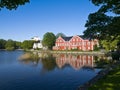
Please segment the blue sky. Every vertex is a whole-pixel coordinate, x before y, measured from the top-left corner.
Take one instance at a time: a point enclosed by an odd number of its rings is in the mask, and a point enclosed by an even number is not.
[[[28,40],[32,38],[34,36],[38,36],[42,39],[44,34],[47,32],[53,32],[56,36],[56,34],[61,32],[68,36],[77,35],[83,34],[83,32],[85,29],[84,25],[85,25],[87,19],[89,14],[94,12],[98,10],[98,7],[94,6],[89,0],[30,0],[30,3],[18,7],[17,10],[14,10],[10,11],[6,9],[2,9],[0,12],[0,38],[5,39],[11,39],[19,41]]]

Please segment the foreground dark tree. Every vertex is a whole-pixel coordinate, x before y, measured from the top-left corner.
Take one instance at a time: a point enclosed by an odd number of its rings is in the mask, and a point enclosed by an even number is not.
[[[104,42],[101,44],[103,44],[107,42],[110,43],[114,43],[114,47],[116,46],[119,41],[120,43],[120,40],[118,38],[120,35],[120,0],[89,0],[95,5],[100,6],[99,10],[97,12],[93,13],[91,13],[88,17],[88,19],[85,25],[86,29],[87,28],[84,32],[84,36],[87,37],[89,37],[93,39],[96,38]],[[115,14],[116,15],[109,16],[108,17],[108,13],[111,13]],[[110,15],[112,14],[109,14]]]
[[[52,49],[52,47],[53,47],[55,43],[56,37],[52,32],[48,32],[44,34],[42,43],[43,45],[44,46],[49,48],[47,49]]]
[[[99,38],[98,36],[102,36],[100,38],[104,38],[103,36],[106,36],[104,34],[108,33],[107,34],[109,33],[109,30],[104,30],[107,29],[107,25],[109,25],[111,23],[112,17],[106,15],[102,13],[96,13],[98,12],[94,13],[93,13],[88,16],[88,19],[85,25],[85,27],[86,27],[88,28],[84,31],[84,35],[87,37],[95,38]]]
[[[24,4],[29,2],[29,0],[0,0],[0,11],[2,8],[6,8],[10,10],[15,9],[17,9],[18,6],[23,5],[24,5]]]
[[[100,6],[101,5],[100,9],[97,11],[100,12],[104,13],[108,12],[112,12],[116,14],[120,14],[120,0],[89,0],[92,1],[93,4],[97,6]]]

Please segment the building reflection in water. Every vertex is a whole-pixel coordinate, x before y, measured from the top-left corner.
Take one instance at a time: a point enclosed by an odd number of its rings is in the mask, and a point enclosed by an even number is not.
[[[54,57],[56,57],[56,63],[59,68],[63,68],[65,65],[69,65],[73,67],[73,68],[77,70],[84,67],[88,67],[93,68],[94,66],[94,60],[93,56],[87,55],[80,55],[66,54],[54,54]]]
[[[30,59],[24,60],[20,60],[21,63],[26,64],[32,66],[36,66],[37,68],[38,64],[42,64],[42,68],[49,71],[52,70],[54,70],[57,66],[60,70],[61,69],[67,66],[70,66],[76,70],[78,70],[82,68],[86,68],[93,69],[95,65],[94,60],[95,60],[94,56],[90,55],[81,55],[67,54],[52,54],[48,55],[44,55],[44,57],[41,57],[38,59],[39,58],[35,59]]]

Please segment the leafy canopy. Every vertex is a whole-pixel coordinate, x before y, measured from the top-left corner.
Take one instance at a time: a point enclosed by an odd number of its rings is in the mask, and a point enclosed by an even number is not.
[[[28,49],[32,49],[33,47],[34,41],[30,40],[24,40],[22,43],[22,47],[24,50]]]
[[[44,34],[42,43],[43,45],[44,46],[49,48],[47,49],[52,49],[52,47],[53,47],[55,43],[56,37],[52,32],[48,32]]]
[[[120,14],[120,0],[89,0],[92,1],[93,4],[97,6],[100,6],[101,4],[100,10],[99,8],[98,12],[103,12],[104,13],[108,12],[112,12],[116,14]]]
[[[5,45],[5,49],[10,50],[14,50],[15,48],[15,42],[13,40],[9,39],[6,43]]]
[[[62,33],[57,33],[56,36],[57,39],[59,36],[64,37],[66,37],[66,35]]]
[[[0,39],[0,49],[5,49],[5,45],[7,41],[3,39]]]
[[[112,45],[112,48],[116,46],[116,43],[120,42],[120,40],[118,38],[120,35],[120,0],[89,0],[92,1],[93,4],[97,6],[100,6],[99,10],[93,13],[91,13],[89,14],[87,22],[86,21],[85,27],[87,28],[84,32],[84,36],[87,37],[89,37],[93,39],[96,38],[100,40],[104,40],[103,41],[102,45],[103,43],[105,47],[108,43],[105,42],[113,42],[114,45]],[[111,13],[113,14],[110,14]]]
[[[17,9],[18,6],[23,5],[24,5],[24,4],[29,2],[29,0],[0,0],[0,11],[2,8],[6,8],[10,10],[15,9]]]

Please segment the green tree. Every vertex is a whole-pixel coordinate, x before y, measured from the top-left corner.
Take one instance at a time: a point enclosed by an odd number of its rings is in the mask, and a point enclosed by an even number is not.
[[[45,46],[46,47],[47,45],[48,49],[52,49],[52,47],[53,47],[55,43],[56,37],[52,32],[48,32],[44,34],[42,43],[44,47]]]
[[[22,48],[26,50],[27,49],[32,49],[33,47],[34,41],[30,40],[25,40],[23,41],[21,47],[22,45]]]
[[[18,6],[23,5],[24,5],[24,4],[29,2],[29,0],[0,0],[0,11],[2,8],[6,8],[10,10],[15,9],[17,9]]]
[[[15,42],[13,40],[9,39],[6,43],[5,45],[5,49],[8,50],[14,50],[15,48]]]
[[[0,39],[0,49],[5,49],[6,40],[2,39]]]
[[[110,44],[108,48],[110,49],[116,46],[116,42],[120,42],[120,40],[118,40],[118,38],[120,34],[120,29],[119,31],[120,27],[120,1],[118,0],[89,0],[92,1],[93,4],[98,6],[100,7],[98,11],[94,13],[89,14],[88,19],[85,25],[86,29],[87,28],[84,32],[84,36],[87,37],[89,37],[93,39],[96,38],[100,40],[102,40],[102,45],[103,43],[104,47],[108,46],[108,42]],[[107,13],[111,13],[110,12],[114,14],[115,14],[117,15],[109,16],[112,15]]]
[[[106,13],[107,12],[112,12],[116,14],[120,14],[120,0],[89,0],[92,1],[93,4],[97,6],[100,6],[100,10],[99,8],[98,12]]]
[[[57,39],[59,36],[64,37],[66,37],[66,35],[62,33],[57,33],[56,36]]]
[[[95,5],[100,6],[99,10],[97,12],[89,14],[87,22],[85,25],[86,28],[87,26],[87,28],[84,33],[87,35],[91,33],[95,33],[93,35],[97,33],[99,33],[101,37],[102,36],[108,36],[115,35],[115,36],[119,34],[120,34],[120,29],[119,31],[120,25],[120,8],[119,10],[120,6],[120,1],[118,0],[89,0]],[[108,13],[111,12],[117,15],[112,16],[108,16],[107,12]],[[105,33],[107,34],[104,34]]]
[[[22,45],[21,47],[22,43],[18,41],[15,41],[15,45],[16,47],[14,48],[19,49],[21,49]]]
[[[85,25],[85,27],[86,27],[88,28],[84,31],[84,35],[87,37],[93,38],[94,40],[94,38],[103,39],[107,36],[108,36],[110,32],[109,31],[107,28],[107,26],[110,22],[111,24],[111,19],[113,18],[102,13],[96,13],[98,12],[94,13],[93,13],[88,16],[88,19]]]
[[[117,48],[117,45],[120,40],[120,36],[119,36],[117,37],[115,38],[117,39],[111,40],[112,39],[106,40],[108,39],[104,40],[101,40],[101,43],[103,47],[107,50],[113,50]]]

